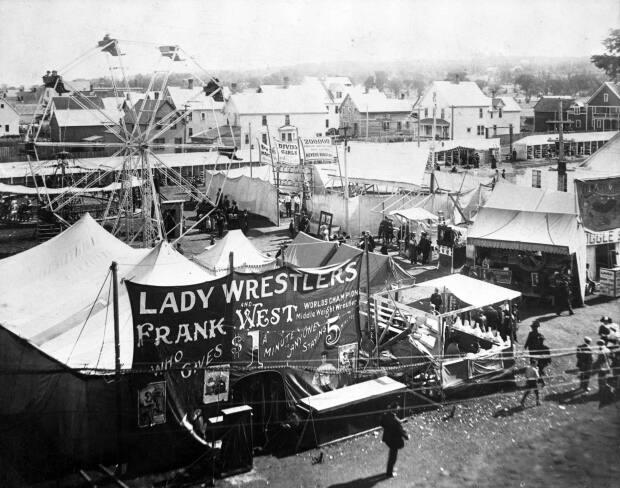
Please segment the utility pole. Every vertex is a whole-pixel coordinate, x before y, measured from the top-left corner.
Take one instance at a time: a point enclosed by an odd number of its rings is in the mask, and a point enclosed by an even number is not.
[[[421,107],[418,107],[417,126],[417,146],[419,149],[420,145],[420,117],[421,117],[420,113]]]
[[[347,132],[349,128],[348,126],[344,126],[341,128],[344,133],[344,185],[345,213],[345,232],[349,233],[349,185],[348,174],[347,159],[348,145]]]
[[[558,117],[559,125],[559,139],[558,164],[557,168],[558,174],[558,191],[567,191],[567,185],[566,162],[564,159],[564,149],[563,126],[562,100],[561,97],[558,101],[559,119]]]
[[[249,122],[249,135],[248,133],[249,141],[249,148],[250,168],[250,177],[253,178],[253,172],[252,165],[253,167],[252,156],[252,137],[251,126],[251,122]]]

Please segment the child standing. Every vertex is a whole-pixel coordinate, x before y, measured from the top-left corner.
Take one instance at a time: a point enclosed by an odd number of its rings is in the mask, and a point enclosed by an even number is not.
[[[530,359],[530,365],[527,366],[525,371],[526,381],[526,389],[521,400],[521,406],[524,407],[526,399],[533,390],[536,397],[536,405],[539,406],[540,405],[538,384],[540,380],[540,375],[536,359]]]

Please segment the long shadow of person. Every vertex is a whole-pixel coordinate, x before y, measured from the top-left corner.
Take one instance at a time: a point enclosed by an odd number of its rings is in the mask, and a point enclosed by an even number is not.
[[[389,478],[383,473],[361,478],[355,479],[350,481],[336,484],[329,485],[329,488],[370,488],[374,486],[378,483]]]

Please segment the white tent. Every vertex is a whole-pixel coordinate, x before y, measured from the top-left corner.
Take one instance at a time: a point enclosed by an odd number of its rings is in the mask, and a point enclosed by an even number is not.
[[[514,299],[519,297],[521,293],[516,291],[463,275],[459,274],[453,274],[446,276],[420,283],[416,286],[441,289],[445,288],[464,302],[476,307],[481,307],[492,304]]]
[[[349,142],[349,149],[346,155],[348,177],[350,182],[357,183],[384,185],[415,189],[420,188],[423,183],[425,169],[428,161],[429,153],[428,148],[418,148],[415,142],[389,143]],[[341,170],[344,175],[344,147],[338,146],[338,159],[341,166]]]
[[[69,229],[50,240],[36,247],[0,261],[0,307],[2,311],[1,325],[61,362],[67,363],[75,340],[66,338],[86,335],[81,330],[87,316],[102,308],[107,308],[107,289],[105,285],[109,280],[108,272],[112,261],[117,261],[120,275],[124,274],[143,258],[149,251],[133,249],[110,234],[86,214]],[[105,331],[101,329],[94,331],[100,343]],[[59,343],[66,346],[59,351]],[[98,347],[93,360],[97,360]],[[110,331],[112,330],[110,311]]]
[[[230,268],[229,255],[233,252],[233,266],[236,271],[249,273],[252,272],[261,272],[276,268],[276,260],[258,250],[245,236],[241,230],[233,230],[228,232],[224,238],[220,240],[214,245],[192,258],[197,263],[204,268],[215,277],[219,277],[228,273]]]

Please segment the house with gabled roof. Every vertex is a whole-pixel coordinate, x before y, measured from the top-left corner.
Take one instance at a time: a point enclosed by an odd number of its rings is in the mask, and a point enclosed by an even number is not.
[[[570,96],[542,96],[534,106],[534,132],[547,132],[554,133],[559,131],[560,109],[561,102],[561,114],[564,130],[573,130],[574,123],[569,117],[571,109],[576,99]]]
[[[604,82],[592,95],[587,101],[585,109],[585,119],[582,124],[583,130],[593,131],[620,130],[620,83],[608,82]]]
[[[19,137],[19,129],[20,115],[6,99],[0,99],[0,138],[9,137]]]
[[[512,128],[513,134],[520,133],[520,107],[509,97],[501,97],[491,98],[485,95],[475,82],[454,80],[456,81],[434,81],[416,105],[414,110],[419,117],[422,135],[432,137],[433,109],[435,108],[436,137],[453,139],[494,137],[504,134],[508,134]],[[505,117],[506,107],[510,107],[508,112]]]
[[[236,145],[243,150],[249,148],[250,142],[257,138],[266,144],[269,136],[283,141],[294,142],[300,137],[322,137],[332,128],[325,100],[325,92],[320,84],[285,85],[270,88],[259,93],[250,92],[234,94],[227,100],[224,110],[226,118],[226,125],[232,127],[233,132],[239,134],[239,141]]]
[[[401,99],[390,99],[383,93],[375,89],[365,91],[361,89],[351,89],[345,97],[340,107],[340,127],[349,127],[348,135],[354,138],[387,139],[397,137],[409,136],[414,137],[414,121],[412,117],[413,101]]]

